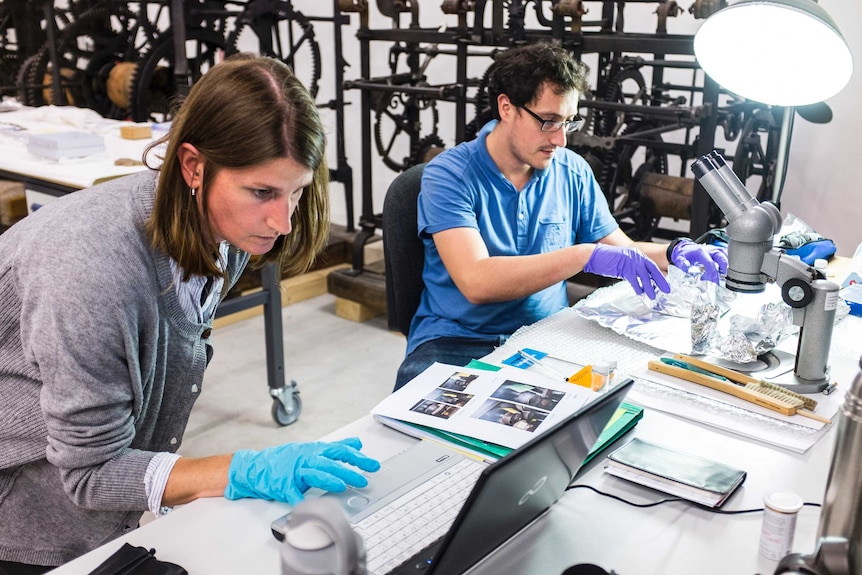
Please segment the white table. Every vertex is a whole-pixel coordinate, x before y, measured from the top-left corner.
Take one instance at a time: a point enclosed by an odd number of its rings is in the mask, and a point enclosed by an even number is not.
[[[140,162],[146,146],[152,142],[152,138],[142,139],[123,139],[120,135],[120,127],[131,123],[99,118],[93,111],[69,107],[59,107],[48,106],[41,108],[23,108],[18,111],[0,113],[0,173],[4,178],[20,180],[39,191],[57,195],[89,187],[106,180],[147,169],[142,165],[116,165],[116,161],[122,159]],[[27,150],[27,140],[30,134],[43,134],[84,130],[105,138],[105,152],[87,157],[55,161],[30,154]],[[10,130],[10,125],[20,126],[25,130]]]
[[[558,574],[571,565],[588,561],[622,575],[771,574],[777,563],[758,556],[761,513],[721,517],[679,502],[648,509],[638,509],[582,489],[570,492],[543,518],[480,566],[475,573],[517,575]],[[125,542],[156,549],[158,558],[180,564],[192,574],[280,574],[279,544],[270,534],[269,523],[289,509],[286,504],[253,500],[230,501],[216,498],[197,500],[52,572],[58,575],[86,574]],[[796,492],[807,502],[822,501],[831,454],[832,434],[803,456],[756,444],[650,410],[632,433],[689,451],[700,451],[706,444],[714,458],[731,461],[748,471],[747,481],[725,506],[728,510],[762,507],[762,495],[769,490],[786,489]],[[383,458],[414,441],[365,417],[335,434],[333,438],[356,434],[363,437],[368,454]],[[663,495],[603,474],[600,461],[593,461],[575,483],[585,483],[637,502],[655,501]],[[798,518],[794,551],[811,552],[814,547],[819,517],[817,508],[804,507]]]
[[[762,514],[718,515],[680,502],[644,509],[632,507],[581,488],[568,492],[549,513],[475,569],[475,573],[518,575],[553,575],[576,563],[593,563],[622,575],[727,575],[772,574],[777,563],[760,557],[758,550]],[[279,544],[270,534],[269,523],[289,509],[286,504],[253,500],[230,501],[215,498],[195,501],[54,571],[57,575],[86,574],[125,542],[156,549],[158,558],[180,564],[192,574],[280,574]],[[761,508],[764,494],[779,490],[794,491],[807,502],[822,502],[835,435],[834,428],[804,454],[794,453],[650,409],[629,436],[650,439],[681,450],[702,453],[748,471],[746,483],[724,506],[727,510]],[[382,460],[415,441],[366,417],[326,437],[330,440],[358,434],[365,442],[365,452]],[[604,474],[600,457],[583,469],[575,484],[583,483],[643,504],[665,497],[661,494]],[[820,509],[805,506],[799,515],[793,551],[811,553],[815,548]],[[839,357],[844,372],[853,372],[846,356]],[[857,324],[862,334],[862,318],[847,318]]]

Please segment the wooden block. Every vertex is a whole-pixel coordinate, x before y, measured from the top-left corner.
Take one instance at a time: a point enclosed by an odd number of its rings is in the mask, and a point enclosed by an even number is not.
[[[4,226],[10,226],[27,215],[27,207],[26,194],[24,184],[20,182],[2,181],[0,184],[0,223]]]
[[[282,305],[288,305],[316,297],[327,293],[327,276],[333,271],[339,269],[348,268],[351,266],[345,263],[321,269],[311,271],[299,276],[282,280],[281,284],[282,288]]]
[[[120,127],[120,138],[133,140],[138,139],[147,139],[152,137],[152,127],[148,124],[139,124],[135,125],[125,125]]]
[[[694,179],[655,173],[645,173],[640,184],[639,193],[643,208],[651,215],[683,220],[690,219],[690,211],[694,187]]]
[[[377,241],[368,241],[363,247],[363,263],[367,265],[373,263],[383,261],[384,257],[383,252],[383,244],[379,237],[378,237]]]
[[[336,297],[336,315],[344,319],[357,322],[363,322],[383,314],[384,310],[357,302],[344,298]]]
[[[351,269],[336,270],[327,276],[327,288],[329,293],[335,296],[351,300],[368,306],[375,309],[385,309],[386,304],[385,287],[385,276],[371,271],[367,267],[362,273],[354,274]]]

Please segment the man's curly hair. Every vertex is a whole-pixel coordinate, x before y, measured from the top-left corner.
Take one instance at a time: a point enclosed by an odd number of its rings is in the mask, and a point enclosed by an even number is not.
[[[494,119],[500,118],[496,100],[500,94],[506,94],[515,106],[524,106],[539,97],[544,83],[558,94],[574,90],[583,95],[590,89],[587,77],[589,70],[588,66],[575,58],[573,54],[560,46],[549,42],[540,42],[506,50],[498,54],[489,72],[488,93]]]

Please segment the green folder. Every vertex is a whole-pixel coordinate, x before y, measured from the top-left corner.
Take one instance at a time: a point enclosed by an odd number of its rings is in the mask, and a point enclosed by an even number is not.
[[[596,455],[606,449],[637,424],[643,415],[643,408],[639,406],[625,402],[622,402],[611,419],[597,439],[595,445],[589,453],[584,461],[586,463],[593,459]]]
[[[643,416],[643,407],[623,402],[597,439],[595,444],[583,462],[586,463],[593,459],[596,455],[607,448],[634,426]],[[468,436],[408,422],[403,422],[456,447],[464,449],[495,460],[507,455],[513,449],[500,445],[487,442]]]

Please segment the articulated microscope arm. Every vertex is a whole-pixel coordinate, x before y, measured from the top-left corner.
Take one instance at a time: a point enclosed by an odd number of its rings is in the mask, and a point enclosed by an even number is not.
[[[783,300],[793,308],[793,323],[800,328],[794,375],[798,381],[789,387],[799,392],[812,394],[828,387],[828,355],[835,313],[837,307],[839,286],[823,278],[821,274],[806,264],[773,247],[773,237],[781,228],[781,216],[777,207],[770,203],[759,203],[748,191],[717,152],[712,152],[692,164],[692,171],[725,215],[728,222],[726,229],[728,239],[728,269],[725,284],[728,289],[745,293],[763,292],[766,281],[773,281],[781,287]]]

